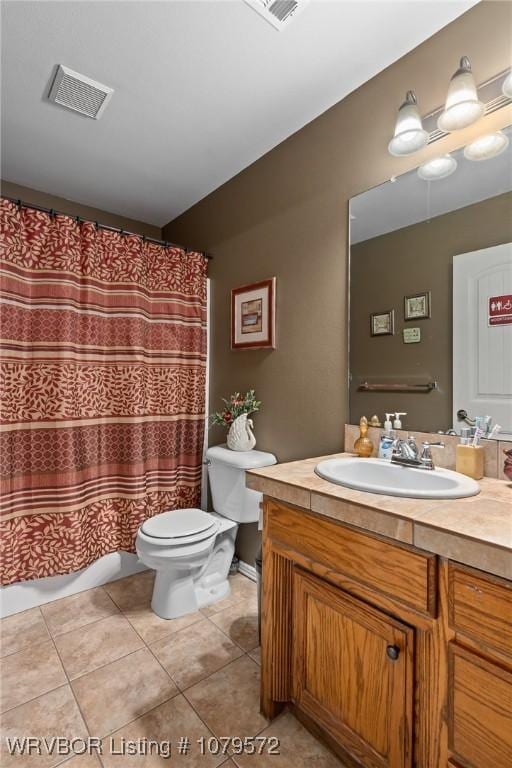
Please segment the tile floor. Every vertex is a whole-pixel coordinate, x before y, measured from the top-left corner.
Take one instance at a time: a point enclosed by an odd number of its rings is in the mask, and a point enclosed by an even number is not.
[[[65,768],[151,768],[158,766],[249,768],[253,766],[281,768],[340,768],[340,762],[316,740],[287,712],[269,724],[259,712],[259,678],[260,650],[258,646],[256,588],[254,583],[240,574],[231,577],[231,595],[215,605],[177,620],[164,621],[149,609],[154,573],[145,572],[6,618],[0,622],[0,703],[1,731],[0,762],[3,768],[49,768],[66,762]],[[62,736],[71,739],[102,738],[103,754],[64,756],[55,754],[9,755],[5,739],[24,736],[47,737]],[[279,738],[279,755],[201,754],[199,739],[226,736],[250,737],[258,735]],[[171,760],[153,753],[146,756],[119,754],[123,744],[137,740],[171,741]],[[191,740],[190,751],[185,755],[177,754],[178,740],[183,736]]]

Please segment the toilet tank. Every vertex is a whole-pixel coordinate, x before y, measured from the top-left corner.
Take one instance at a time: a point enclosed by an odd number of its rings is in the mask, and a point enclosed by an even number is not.
[[[210,486],[214,510],[219,514],[238,523],[256,522],[259,518],[259,505],[263,494],[245,487],[245,471],[272,465],[277,463],[276,457],[270,453],[254,450],[244,452],[232,451],[224,445],[220,445],[209,448],[206,453]]]

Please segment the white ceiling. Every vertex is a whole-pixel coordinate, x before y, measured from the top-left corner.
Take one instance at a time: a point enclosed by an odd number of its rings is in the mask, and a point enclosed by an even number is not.
[[[511,140],[506,150],[497,157],[484,161],[469,161],[464,158],[463,149],[451,153],[458,163],[455,172],[447,178],[429,182],[420,179],[416,170],[403,174],[391,182],[380,185],[353,198],[350,202],[350,213],[351,217],[350,232],[351,243],[355,244],[452,211],[512,190],[512,128],[506,128],[505,132]]]
[[[362,1],[312,0],[284,31],[278,32],[241,0],[124,1],[57,2],[2,0],[2,178],[160,226],[177,216],[398,58],[475,4],[475,0]],[[95,121],[49,103],[46,98],[54,69],[59,62],[116,89],[102,119]]]

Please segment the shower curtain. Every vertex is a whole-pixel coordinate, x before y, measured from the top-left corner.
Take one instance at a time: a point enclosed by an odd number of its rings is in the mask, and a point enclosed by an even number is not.
[[[0,247],[2,293],[0,309],[1,380],[0,460],[1,464],[0,555],[2,584],[77,571],[103,555],[119,550],[134,551],[135,532],[143,520],[165,510],[199,505],[205,412],[206,350],[206,260],[203,255],[147,242],[141,237],[105,230],[65,215],[51,215],[0,199]]]

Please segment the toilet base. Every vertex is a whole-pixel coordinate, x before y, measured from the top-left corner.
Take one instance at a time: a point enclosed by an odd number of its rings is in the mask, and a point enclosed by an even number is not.
[[[139,538],[137,550],[142,561],[156,570],[156,575],[151,606],[152,610],[163,619],[174,619],[208,606],[230,595],[229,568],[234,554],[236,534],[238,527],[235,522],[211,513],[219,521],[220,527],[208,555],[198,554],[196,560],[186,557],[181,561],[156,556],[152,549],[153,557],[149,556],[147,550],[141,548],[144,543]]]

